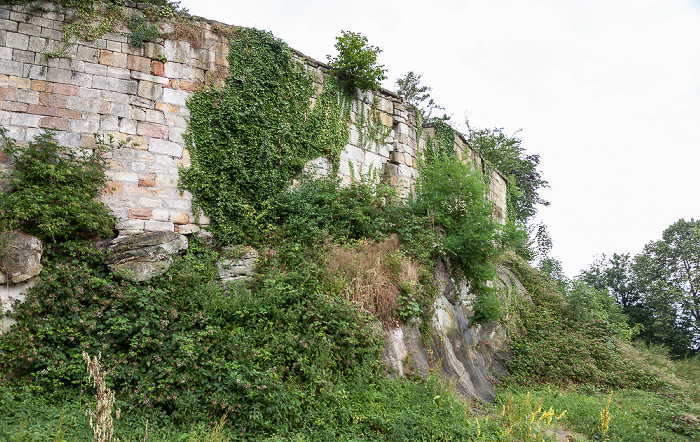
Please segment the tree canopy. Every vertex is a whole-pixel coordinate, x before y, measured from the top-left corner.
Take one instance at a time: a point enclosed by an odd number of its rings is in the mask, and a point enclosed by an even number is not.
[[[549,186],[548,182],[542,178],[541,172],[537,168],[540,162],[540,155],[526,155],[521,139],[514,135],[509,136],[504,133],[502,127],[492,129],[470,130],[469,141],[474,148],[482,154],[484,158],[492,164],[501,172],[513,180],[517,190],[508,201],[508,210],[512,211],[515,220],[525,224],[537,213],[537,205],[546,206],[550,204],[540,194],[540,190]]]

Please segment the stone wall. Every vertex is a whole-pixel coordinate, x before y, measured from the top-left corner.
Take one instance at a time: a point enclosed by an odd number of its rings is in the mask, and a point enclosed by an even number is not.
[[[64,13],[33,10],[26,6],[0,6],[0,125],[8,130],[8,135],[19,141],[30,140],[44,129],[55,127],[59,143],[75,148],[90,148],[94,142],[93,134],[111,135],[118,140],[132,139],[136,146],[110,151],[108,165],[109,189],[102,198],[118,218],[120,233],[148,231],[173,231],[185,234],[198,230],[191,206],[191,195],[178,189],[178,168],[190,166],[189,153],[182,138],[189,115],[185,100],[197,89],[212,83],[220,83],[227,73],[228,26],[202,19],[194,21],[187,41],[168,38],[146,43],[142,49],[130,46],[125,28],[91,42],[80,41],[68,48],[69,58],[46,58],[44,53],[59,49],[65,23],[70,19]],[[414,109],[391,92],[383,90],[374,94],[365,93],[352,103],[350,140],[341,156],[339,173],[346,182],[371,172],[376,173],[376,179],[392,183],[404,198],[410,194],[418,173],[417,161],[431,130],[418,130],[422,134],[418,140]],[[491,172],[491,192],[497,220],[504,222],[506,182],[500,173]],[[476,167],[483,168],[481,158],[458,134],[454,145],[462,157],[474,161]],[[366,140],[367,127],[357,127],[362,120],[371,121],[385,129],[386,137],[378,141]],[[316,73],[319,85],[323,83],[327,66],[298,53],[298,58]],[[12,159],[0,153],[0,171],[10,169]],[[331,168],[324,159],[311,162],[323,174]],[[127,13],[139,13],[136,4],[128,4]],[[162,23],[161,31],[173,31],[172,23]],[[207,216],[201,216],[199,222],[208,223]],[[367,117],[360,118],[361,109]]]

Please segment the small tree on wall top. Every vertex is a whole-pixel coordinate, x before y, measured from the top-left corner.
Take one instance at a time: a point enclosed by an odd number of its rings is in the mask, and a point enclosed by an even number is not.
[[[375,90],[380,88],[380,82],[386,78],[384,66],[377,63],[377,56],[382,50],[374,46],[368,45],[368,39],[359,33],[347,31],[341,31],[341,35],[337,37],[335,47],[338,52],[336,57],[327,56],[329,64],[331,68],[330,72],[337,77],[345,89],[351,92],[356,89],[365,90]]]

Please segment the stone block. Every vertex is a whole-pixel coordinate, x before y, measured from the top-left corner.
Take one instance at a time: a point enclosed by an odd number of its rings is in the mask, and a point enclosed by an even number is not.
[[[151,59],[149,58],[132,55],[128,55],[127,64],[127,68],[131,70],[139,71],[145,73],[150,73],[151,67]]]
[[[139,178],[138,185],[139,187],[143,187],[145,188],[150,187],[154,187],[155,185],[155,174],[154,176],[153,174],[154,178],[149,179],[143,178]]]
[[[93,75],[80,72],[74,72],[71,81],[71,85],[78,87],[88,88],[92,88],[92,81]]]
[[[99,131],[118,131],[119,127],[119,123],[117,115],[102,115],[100,118]]]
[[[52,107],[41,106],[35,105],[28,105],[27,113],[34,114],[46,116],[56,116],[56,108]]]
[[[128,69],[119,67],[109,66],[108,69],[107,76],[111,78],[116,78],[124,80],[131,80],[131,73]]]
[[[39,126],[39,122],[41,117],[39,115],[23,114],[13,114],[10,121],[11,125],[27,127],[31,127],[38,128]]]
[[[23,22],[18,24],[18,33],[30,36],[41,36],[41,27],[35,25],[30,23]]]
[[[159,124],[165,124],[165,119],[163,113],[159,111],[151,109],[145,110],[146,116],[145,121],[147,122]],[[169,133],[172,133],[173,128],[170,128]],[[178,127],[174,129],[179,129]]]
[[[122,220],[117,221],[116,229],[122,232],[126,230],[131,231],[144,231],[144,221],[140,221],[137,219]]]
[[[76,133],[84,133],[89,134],[96,133],[99,128],[99,120],[85,119],[83,120],[72,120],[70,130]]]
[[[164,76],[170,79],[178,79],[182,78],[182,73],[183,65],[179,63],[166,62],[163,64],[164,68]]]
[[[10,48],[23,50],[27,50],[29,46],[29,36],[20,33],[12,32],[7,32],[5,35],[5,46]]]
[[[96,100],[96,103],[99,107],[96,113],[104,114],[109,113],[118,117],[123,118],[128,118],[131,112],[131,108],[128,104],[118,103],[114,103],[110,105],[109,101],[101,100]]]
[[[13,49],[5,47],[0,47],[0,59],[5,60],[12,60],[12,57]]]
[[[41,29],[41,37],[44,38],[48,38],[57,41],[61,40],[63,33],[59,30],[48,28],[46,27]]]
[[[137,126],[137,134],[142,136],[163,139],[167,138],[168,128],[166,125],[148,123],[139,123]],[[149,151],[153,151],[149,145]],[[157,153],[165,153],[163,152],[154,152]],[[145,119],[145,112],[144,117]]]
[[[108,181],[104,190],[103,191],[103,195],[112,196],[121,196],[123,193],[124,183],[120,181]]]
[[[130,187],[126,189],[126,193],[131,196],[137,196],[146,197],[150,195],[148,189],[139,187]]]
[[[67,97],[51,92],[39,92],[38,99],[38,103],[44,106],[66,108],[67,102]]]
[[[18,89],[15,87],[0,87],[0,100],[12,101],[16,101],[18,96]]]
[[[381,111],[379,115],[380,117],[380,123],[386,127],[392,127],[393,125],[393,119],[392,115],[382,112]]]
[[[183,133],[184,134],[186,130],[185,128],[175,127],[170,127],[168,137],[169,140],[176,143],[183,145],[185,144],[183,137]],[[162,115],[161,113],[161,117],[162,119]]]
[[[17,98],[19,102],[30,104],[39,104],[39,92],[33,91],[26,89],[18,89]]]
[[[129,218],[131,219],[135,219],[150,220],[152,215],[151,210],[152,209],[146,208],[133,208],[129,209]]]
[[[172,157],[181,158],[183,150],[183,145],[170,141],[163,140],[159,139],[151,139],[149,142],[149,146],[148,151],[155,154],[160,154],[167,155]]]
[[[77,59],[83,61],[92,63],[100,61],[100,51],[95,48],[82,45],[78,45],[77,50]]]
[[[115,78],[110,78],[106,76],[101,76],[95,75],[93,78],[93,88],[111,91],[117,91],[119,83],[119,80]]]
[[[62,118],[52,117],[42,117],[39,122],[39,126],[43,128],[54,128],[59,130],[66,131],[70,130],[70,120]]]
[[[145,110],[138,108],[131,108],[130,118],[139,122],[144,122],[145,120]]]
[[[36,80],[30,80],[30,89],[40,92],[51,92],[52,90],[52,83],[44,82],[46,81]]]
[[[180,224],[180,225],[188,223],[189,217],[187,213],[185,212],[171,212],[170,215],[170,221],[175,224]]]
[[[186,106],[186,102],[190,95],[188,91],[178,90],[167,88],[163,90],[163,96],[162,101],[165,103],[180,106]]]
[[[158,221],[162,221],[166,222],[170,221],[170,213],[168,210],[160,209],[153,209],[152,212],[152,216],[153,220]]]
[[[101,98],[110,102],[113,103],[129,104],[131,98],[128,94],[111,91],[103,90],[99,92]]]
[[[192,234],[198,232],[200,229],[198,225],[194,224],[189,224],[185,225],[176,225],[175,228],[177,233],[184,235]]]
[[[177,187],[178,181],[178,175],[161,174],[157,174],[155,184],[159,187]],[[171,205],[172,208],[178,208]]]
[[[377,106],[380,111],[387,113],[391,115],[394,113],[394,103],[391,101],[381,97],[379,97],[377,101]]]
[[[29,89],[31,84],[31,80],[30,79],[13,76],[9,76],[7,82],[8,86],[10,87],[14,87],[20,89]]]
[[[72,71],[68,69],[49,67],[47,70],[47,74],[46,79],[51,82],[58,83],[70,84],[72,76]]]
[[[12,59],[3,59],[2,63],[0,63],[0,74],[8,75],[23,76],[23,63],[11,60]]]
[[[135,135],[136,133],[136,121],[126,118],[120,118],[119,127],[120,132],[131,135]]]
[[[152,221],[145,221],[144,231],[167,231],[174,232],[174,224],[170,222]]]
[[[163,86],[159,84],[148,81],[140,81],[139,83],[137,95],[148,100],[161,101],[163,94]]]
[[[161,76],[151,75],[141,72],[137,71],[133,71],[131,74],[131,78],[135,80],[142,80],[150,82],[159,84],[165,86],[169,84],[169,79]]]
[[[14,49],[12,53],[12,60],[24,63],[33,63],[35,58],[35,53],[30,51],[22,50],[18,49]]]
[[[162,62],[158,61],[152,61],[151,64],[151,73],[155,76],[160,76],[160,77],[164,76],[164,65]]]
[[[24,103],[20,103],[15,101],[2,101],[0,105],[0,109],[11,112],[27,112],[28,108],[28,104]],[[6,123],[1,123],[4,125]]]
[[[18,23],[14,21],[5,19],[0,19],[0,30],[5,31],[12,32],[16,32],[18,29]]]
[[[92,75],[96,75],[106,77],[108,73],[108,66],[95,63],[85,63],[84,68],[84,72]]]

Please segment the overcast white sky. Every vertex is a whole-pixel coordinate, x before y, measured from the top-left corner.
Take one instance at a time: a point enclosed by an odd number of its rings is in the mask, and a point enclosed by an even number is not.
[[[183,0],[181,5],[195,15],[231,24],[268,30],[302,53],[322,61],[334,53],[335,38],[342,30],[359,32],[369,38],[369,43],[382,49],[379,60],[388,70],[384,87],[395,91],[395,80],[410,70],[423,75],[423,84],[433,87],[432,96],[460,124],[468,114],[472,128],[503,127],[507,133],[519,132],[527,153],[541,155],[543,176],[552,186],[543,193],[552,206],[540,209],[539,219],[548,225],[554,244],[552,255],[561,260],[569,277],[575,275],[601,253],[639,253],[647,242],[659,239],[664,229],[679,219],[700,218],[699,184],[700,166],[700,0],[452,0],[374,0],[370,1],[272,0],[239,1]]]

